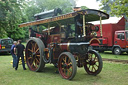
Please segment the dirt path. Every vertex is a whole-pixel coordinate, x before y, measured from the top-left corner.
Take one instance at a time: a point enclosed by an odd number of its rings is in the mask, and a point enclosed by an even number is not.
[[[128,60],[122,60],[114,59],[102,58],[103,61],[107,61],[116,62],[128,64]]]

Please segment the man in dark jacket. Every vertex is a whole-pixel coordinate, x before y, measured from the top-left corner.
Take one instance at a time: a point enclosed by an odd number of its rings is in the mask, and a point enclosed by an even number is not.
[[[21,40],[18,40],[18,45],[16,46],[17,52],[17,62],[15,70],[19,69],[18,68],[18,65],[20,57],[21,57],[22,61],[22,65],[24,70],[26,70],[24,60],[24,53],[23,53],[25,49],[24,45],[21,44]]]

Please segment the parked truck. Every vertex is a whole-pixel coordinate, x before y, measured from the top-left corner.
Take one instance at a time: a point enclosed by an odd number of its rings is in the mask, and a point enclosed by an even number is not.
[[[100,44],[92,44],[92,48],[100,52],[109,51],[113,51],[111,52],[117,55],[122,54],[120,53],[127,52],[128,54],[128,30],[125,30],[125,18],[123,17],[116,23],[107,23],[104,21],[106,23],[101,25],[103,26],[97,25],[94,26],[102,27],[102,30],[100,30],[97,32],[95,33],[98,35],[96,35],[98,38],[100,42]],[[113,20],[114,22],[114,19],[110,20],[112,21]]]

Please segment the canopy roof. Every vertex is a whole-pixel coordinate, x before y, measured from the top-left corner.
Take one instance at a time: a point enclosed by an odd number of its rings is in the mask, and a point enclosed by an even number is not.
[[[85,18],[86,22],[96,21],[100,19],[100,15],[102,18],[102,20],[110,18],[109,17],[109,15],[101,11],[92,9],[85,9],[87,10],[82,10],[75,12],[70,13],[58,16],[47,18],[34,21],[25,23],[19,25],[19,27],[24,27],[29,26],[42,24],[42,25],[47,27],[49,23],[50,26],[55,26],[59,24],[63,25],[68,24],[73,24],[74,22],[74,17],[77,17],[75,16],[80,15],[81,18],[83,14],[84,16],[85,14]]]

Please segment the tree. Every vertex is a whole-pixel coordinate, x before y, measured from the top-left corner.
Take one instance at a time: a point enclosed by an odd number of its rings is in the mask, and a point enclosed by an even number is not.
[[[101,2],[101,6],[100,4],[101,8],[101,10],[105,10],[105,12],[110,13],[112,17],[113,16],[120,16],[124,15],[124,14],[128,16],[128,0],[96,0]]]
[[[112,16],[124,16],[126,20],[125,25],[125,29],[128,29],[128,21],[127,23],[128,19],[128,0],[98,0],[96,1],[101,1],[101,9],[103,9],[104,10]]]
[[[116,0],[113,4],[109,4],[110,8],[111,8],[111,12],[110,12],[112,16],[116,15],[117,16],[125,15],[128,16],[128,0]]]
[[[63,11],[63,13],[67,13],[72,11],[72,6],[76,5],[75,4],[74,0],[31,0],[27,1],[29,0],[0,0],[0,38],[9,37],[14,39],[15,40],[22,38],[25,38],[23,37],[28,36],[28,27],[22,28],[18,28],[18,26],[19,24],[34,20],[34,14],[45,11],[50,10],[56,8],[61,8]],[[69,1],[70,1],[72,2],[70,3]]]
[[[73,11],[72,8],[74,5],[75,7],[75,1],[73,0],[32,0],[25,3],[27,4],[26,7],[22,11],[24,15],[25,21],[22,22],[27,22],[34,21],[34,15],[38,13],[50,10],[57,8],[61,8],[62,10],[62,12],[63,14],[68,13]],[[26,36],[28,36],[28,27],[23,28],[26,30]],[[33,28],[35,28],[34,26]]]
[[[0,29],[1,29],[0,31],[1,35],[0,33],[0,38],[7,37],[9,37],[15,39],[24,38],[24,33],[23,29],[19,29],[18,26],[19,22],[20,24],[22,20],[22,15],[23,17],[21,10],[23,2],[23,0],[1,0],[0,3]]]
[[[89,9],[89,8],[85,6],[81,6],[81,8],[82,10]]]
[[[39,9],[41,9],[42,12],[45,11],[57,8],[61,8],[63,11],[63,13],[66,13],[71,12],[72,8],[72,4],[68,1],[70,0],[35,0],[36,4],[37,5]]]

